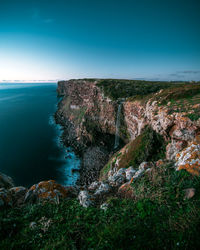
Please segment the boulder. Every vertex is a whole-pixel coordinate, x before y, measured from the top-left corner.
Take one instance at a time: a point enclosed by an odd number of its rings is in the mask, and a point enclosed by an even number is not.
[[[126,178],[124,175],[120,175],[114,174],[114,175],[109,177],[108,180],[109,184],[112,186],[119,186],[123,183],[125,182]]]
[[[101,183],[100,185],[94,194],[94,196],[102,196],[110,192],[111,188],[107,183]]]
[[[190,199],[194,196],[196,191],[195,188],[188,188],[184,190],[185,195],[184,198],[185,199]]]
[[[79,201],[82,206],[86,208],[93,205],[93,203],[92,198],[86,190],[82,190],[82,192],[81,190],[78,196]]]
[[[133,177],[136,172],[135,168],[134,170],[133,167],[130,167],[125,170],[126,177],[126,181],[130,181],[132,177]]]
[[[12,196],[10,191],[4,188],[0,188],[0,208],[5,207],[9,207],[13,205]]]
[[[8,189],[14,187],[14,183],[11,177],[8,176],[2,173],[0,173],[0,188],[4,188]]]
[[[53,180],[48,180],[50,181],[43,181],[39,183],[32,186],[28,191],[25,196],[25,202],[32,203],[43,201],[50,201],[58,203],[61,198],[72,197],[75,195],[76,191],[73,187],[65,187],[57,183]]]
[[[109,204],[105,202],[106,203],[104,203],[100,206],[100,210],[101,209],[105,211],[108,209],[109,205]]]
[[[93,182],[89,185],[88,190],[93,191],[95,190],[100,186],[101,182],[95,181]]]
[[[126,180],[126,174],[125,170],[127,169],[124,168],[119,169],[116,173],[113,173],[115,174],[109,176],[108,181],[110,186],[119,186],[125,182]]]
[[[24,202],[24,200],[27,190],[25,187],[21,186],[17,187],[14,187],[10,189],[9,190],[12,196],[13,201],[13,205],[16,206],[22,205]]]

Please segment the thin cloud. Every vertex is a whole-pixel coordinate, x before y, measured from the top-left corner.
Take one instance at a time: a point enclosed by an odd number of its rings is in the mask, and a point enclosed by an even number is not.
[[[179,73],[184,74],[196,74],[200,73],[200,70],[186,70],[182,71],[177,71],[178,75]]]
[[[172,80],[182,80],[189,81],[193,80],[198,81],[200,80],[200,70],[185,70],[181,71],[177,71],[173,73],[168,74],[168,78]]]
[[[54,22],[55,20],[52,18],[43,18],[41,14],[39,9],[33,9],[32,18],[35,22],[43,23],[46,24],[50,24]]]

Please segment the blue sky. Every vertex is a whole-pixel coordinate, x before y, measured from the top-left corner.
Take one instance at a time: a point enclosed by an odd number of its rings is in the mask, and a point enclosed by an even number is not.
[[[200,80],[200,0],[97,0],[59,0],[55,1],[49,0],[0,0],[0,80],[52,80],[89,77],[108,78],[152,79],[159,80]]]

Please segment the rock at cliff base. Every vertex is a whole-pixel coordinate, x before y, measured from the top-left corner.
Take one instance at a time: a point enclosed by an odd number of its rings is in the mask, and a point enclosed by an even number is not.
[[[94,194],[94,196],[102,196],[110,192],[111,188],[107,183],[101,183],[100,185]]]
[[[4,188],[8,189],[14,187],[14,183],[11,177],[8,176],[2,173],[0,173],[0,188]]]
[[[81,190],[78,196],[79,201],[82,206],[86,208],[93,205],[93,203],[92,198],[86,190],[83,190],[82,192]]]
[[[75,195],[73,194],[76,193],[74,188],[70,187],[65,187],[57,183],[53,180],[48,180],[50,181],[43,181],[39,183],[34,185],[30,188],[26,194],[25,198],[25,202],[33,203],[39,201],[50,201],[58,203],[61,198],[71,197]]]
[[[27,190],[25,187],[21,186],[17,187],[14,187],[10,189],[9,190],[12,196],[13,201],[13,205],[15,206],[19,206],[23,204],[24,202],[25,197]]]
[[[0,208],[3,207],[9,207],[13,205],[12,196],[9,190],[8,190],[4,188],[0,188]]]

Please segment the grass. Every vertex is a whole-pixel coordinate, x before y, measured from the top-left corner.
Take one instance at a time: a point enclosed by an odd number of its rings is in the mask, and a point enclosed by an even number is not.
[[[11,209],[0,211],[0,248],[3,249],[106,249],[197,249],[200,245],[199,239],[200,233],[199,229],[200,225],[200,182],[199,177],[194,177],[183,170],[179,172],[175,171],[171,165],[164,165],[153,169],[151,173],[147,174],[134,184],[134,199],[122,199],[115,197],[109,199],[110,206],[106,212],[94,207],[88,209],[81,207],[75,199],[62,201],[58,205],[49,203],[34,205],[28,205],[21,208]],[[191,200],[184,200],[184,189],[191,187],[196,188],[196,194]],[[32,221],[36,222],[36,227],[32,230],[29,226]]]
[[[123,150],[123,153],[119,155],[118,153],[115,154],[105,167],[101,170],[100,174],[100,178],[103,179],[107,178],[107,175],[110,169],[115,163],[118,158],[118,168],[126,168],[130,166],[137,169],[140,164],[141,163],[145,161],[155,161],[165,157],[165,142],[162,136],[157,133],[151,128],[147,126],[146,126],[141,134],[137,138],[126,145]]]
[[[185,82],[170,82],[154,81],[134,80],[113,79],[106,79],[102,80],[99,80],[97,84],[102,90],[106,96],[113,100],[116,100],[120,98],[124,98],[141,96],[145,96],[149,94],[154,93],[160,90],[160,89],[164,89],[172,87],[179,85],[181,85],[181,86],[185,84]]]

